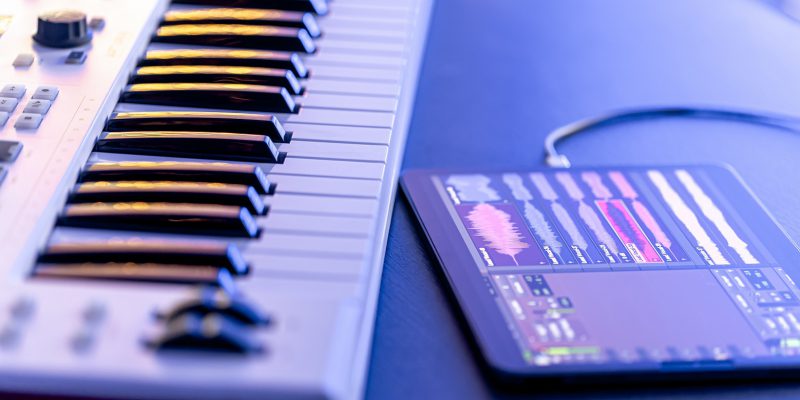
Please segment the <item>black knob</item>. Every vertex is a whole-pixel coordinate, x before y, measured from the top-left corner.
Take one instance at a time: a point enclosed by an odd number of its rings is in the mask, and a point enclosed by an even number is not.
[[[88,29],[86,16],[83,12],[71,10],[62,10],[44,13],[40,15],[38,19],[38,28],[36,34],[32,37],[35,41],[44,46],[59,48],[66,48],[79,46],[87,43],[92,39],[91,31]]]

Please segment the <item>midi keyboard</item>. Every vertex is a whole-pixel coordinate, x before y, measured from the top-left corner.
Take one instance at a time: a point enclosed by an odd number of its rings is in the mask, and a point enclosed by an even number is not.
[[[0,8],[0,301],[0,392],[116,398],[360,398],[363,391],[389,222],[431,7],[428,0],[73,0],[4,0]]]

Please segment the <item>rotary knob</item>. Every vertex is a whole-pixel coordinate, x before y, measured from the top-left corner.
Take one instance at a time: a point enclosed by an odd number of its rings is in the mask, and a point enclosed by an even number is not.
[[[92,39],[91,31],[88,29],[86,16],[83,12],[72,10],[61,10],[44,13],[40,15],[38,19],[38,27],[33,39],[40,44],[47,47],[62,48],[76,47],[87,43]]]

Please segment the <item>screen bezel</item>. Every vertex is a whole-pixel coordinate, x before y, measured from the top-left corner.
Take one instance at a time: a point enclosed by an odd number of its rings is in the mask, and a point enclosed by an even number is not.
[[[510,378],[558,378],[600,375],[679,375],[696,372],[740,372],[775,369],[800,369],[800,357],[777,356],[754,359],[734,359],[721,362],[704,362],[670,363],[668,367],[658,362],[640,362],[629,364],[594,364],[535,366],[525,363],[506,321],[486,288],[486,283],[478,268],[457,268],[464,265],[474,266],[474,261],[447,209],[447,205],[433,183],[433,176],[457,173],[551,172],[553,170],[541,168],[521,171],[429,170],[408,171],[402,176],[401,184],[437,258],[438,262],[486,363],[495,372]],[[737,210],[748,209],[748,225],[769,249],[777,263],[797,282],[800,276],[800,249],[742,180],[732,167],[725,165],[654,165],[650,166],[607,166],[570,168],[569,171],[634,171],[674,169],[702,170],[726,196],[726,200]]]

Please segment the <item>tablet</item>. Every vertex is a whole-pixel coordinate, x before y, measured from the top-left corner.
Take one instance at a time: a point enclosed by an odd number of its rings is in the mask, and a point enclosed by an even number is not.
[[[662,377],[738,372],[771,374],[800,367],[800,290],[795,282],[800,281],[800,251],[731,168],[718,166],[657,166],[554,169],[491,172],[477,171],[410,171],[402,179],[403,188],[429,240],[483,356],[492,370],[509,377],[570,378],[615,374]]]

